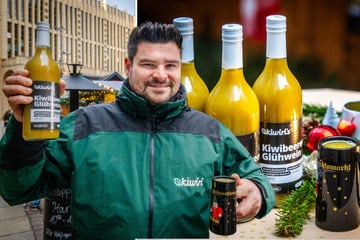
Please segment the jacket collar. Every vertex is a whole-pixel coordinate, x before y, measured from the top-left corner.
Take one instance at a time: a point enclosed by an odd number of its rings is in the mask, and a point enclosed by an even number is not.
[[[187,108],[186,93],[185,87],[182,84],[177,94],[168,102],[161,103],[154,106],[150,105],[147,100],[130,89],[129,82],[127,78],[123,84],[119,94],[117,97],[117,102],[123,110],[132,115],[138,117],[146,119],[157,120],[163,120],[172,118],[178,115]]]

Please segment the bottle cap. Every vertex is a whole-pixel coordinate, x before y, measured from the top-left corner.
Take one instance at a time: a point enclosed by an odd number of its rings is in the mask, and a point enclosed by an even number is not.
[[[243,67],[242,58],[242,37],[243,39],[242,25],[238,24],[232,24],[224,24],[222,27],[222,68],[224,69],[237,68],[241,68]]]
[[[238,42],[243,40],[242,25],[238,24],[226,24],[222,26],[222,41],[225,42]]]
[[[49,34],[50,32],[50,24],[47,22],[38,22],[37,25],[37,30],[36,28],[37,33],[36,42],[36,46],[43,46],[50,47],[50,38]]]
[[[182,35],[190,35],[194,33],[193,20],[192,18],[188,17],[180,17],[173,19],[173,24],[178,28]]]
[[[37,27],[39,30],[50,31],[50,24],[46,22],[38,22],[37,25]]]
[[[266,28],[267,32],[282,32],[286,31],[286,17],[282,15],[270,15],[266,17]]]

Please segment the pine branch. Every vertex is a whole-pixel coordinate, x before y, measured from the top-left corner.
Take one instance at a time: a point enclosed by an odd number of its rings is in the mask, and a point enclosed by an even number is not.
[[[315,178],[305,179],[300,188],[294,190],[287,196],[282,200],[278,208],[276,215],[277,216],[275,226],[276,226],[276,230],[275,234],[279,236],[288,237],[294,237],[302,233],[304,223],[306,225],[306,220],[310,219],[310,212],[315,206]]]
[[[325,115],[327,108],[327,106],[323,106],[307,104],[303,104],[303,113],[304,117],[306,117],[310,119],[318,119],[321,123]]]

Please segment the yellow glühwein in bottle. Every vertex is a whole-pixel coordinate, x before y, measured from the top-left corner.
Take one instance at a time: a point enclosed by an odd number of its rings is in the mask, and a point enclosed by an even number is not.
[[[193,33],[194,35],[193,19],[188,17],[179,17],[174,19],[173,20],[173,24],[178,28],[181,33],[183,38],[182,49],[182,57],[181,78],[181,82],[185,87],[187,93],[187,97],[188,105],[192,108],[200,111],[205,112],[205,108],[207,100],[209,93],[207,86],[197,72],[195,67],[194,56],[194,44]]]
[[[301,131],[302,127],[302,92],[301,87],[294,75],[290,71],[287,64],[286,41],[286,17],[281,15],[271,15],[266,18],[267,43],[266,41],[266,61],[264,69],[254,83],[253,88],[258,98],[260,106],[260,159],[259,164],[265,174],[269,179],[272,185],[276,195],[276,201],[275,205],[278,206],[282,198],[292,190],[298,187],[302,184],[303,167],[302,164],[302,148],[303,144]]]
[[[230,129],[252,156],[257,163],[259,156],[259,123],[260,117],[258,100],[253,90],[246,81],[243,71],[243,52],[242,43],[243,37],[242,26],[238,24],[226,24],[222,26],[222,67],[220,79],[211,91],[208,100],[206,107],[206,113],[217,119]]]
[[[30,140],[53,139],[59,136],[60,113],[61,109],[59,86],[60,76],[60,72],[58,64],[53,59],[50,52],[50,27],[48,23],[42,22],[37,23],[36,38],[36,50],[35,54],[27,63],[25,67],[29,72],[29,78],[32,79],[33,83],[32,87],[33,91],[32,95],[33,99],[32,103],[25,106],[23,116],[23,138],[26,140]]]

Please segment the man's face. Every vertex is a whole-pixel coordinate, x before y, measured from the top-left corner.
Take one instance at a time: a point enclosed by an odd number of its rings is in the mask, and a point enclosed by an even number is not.
[[[133,60],[133,63],[130,63],[129,59],[125,59],[126,70],[129,80],[130,88],[135,92],[149,101],[153,105],[168,101],[178,92],[180,86],[181,68],[181,59],[180,52],[175,43],[171,42],[167,43],[155,43],[143,42],[138,45],[138,50]]]

